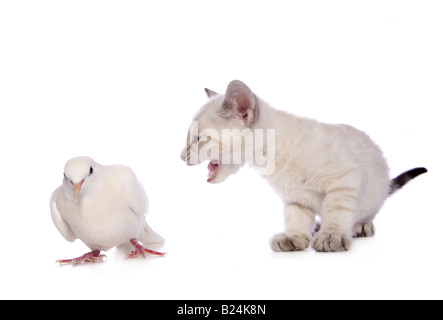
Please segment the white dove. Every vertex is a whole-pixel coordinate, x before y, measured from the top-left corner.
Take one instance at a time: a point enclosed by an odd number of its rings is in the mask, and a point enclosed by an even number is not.
[[[130,252],[129,259],[142,255],[151,254],[163,256],[165,254],[144,248],[138,241],[139,239],[143,244],[161,242],[162,238],[150,228],[146,222],[145,217],[148,210],[148,200],[145,190],[132,170],[126,166],[118,165],[105,166],[97,163],[89,157],[78,157],[70,160],[66,163],[64,171],[64,179],[62,185],[53,192],[50,202],[51,216],[56,227],[65,239],[72,242],[78,238],[89,247],[92,251],[78,258],[56,261],[61,264],[76,264],[102,261],[106,256],[99,253],[115,247],[124,245],[130,242],[136,250]]]

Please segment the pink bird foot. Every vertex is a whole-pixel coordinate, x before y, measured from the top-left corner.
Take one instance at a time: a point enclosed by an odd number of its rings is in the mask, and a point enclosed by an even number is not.
[[[71,259],[59,260],[55,261],[60,264],[66,265],[69,264],[73,265],[77,265],[85,263],[91,263],[102,262],[105,257],[106,259],[106,255],[100,255],[100,250],[97,250],[90,252],[83,255],[77,258]]]
[[[132,239],[131,238],[130,243],[134,246],[135,250],[130,252],[127,256],[127,258],[135,258],[139,256],[140,255],[144,257],[146,257],[146,254],[148,254],[160,256],[164,256],[166,254],[164,253],[163,253],[155,251],[145,248],[141,245],[138,243],[136,239]]]

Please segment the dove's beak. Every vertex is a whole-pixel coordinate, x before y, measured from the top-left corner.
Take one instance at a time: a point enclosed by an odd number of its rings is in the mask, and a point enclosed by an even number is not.
[[[81,190],[82,186],[84,182],[84,180],[80,181],[82,182],[76,183],[72,183],[73,188],[74,192],[74,198],[76,202],[78,201],[78,197]]]

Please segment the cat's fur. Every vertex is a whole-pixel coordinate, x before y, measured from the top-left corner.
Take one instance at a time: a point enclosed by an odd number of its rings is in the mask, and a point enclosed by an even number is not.
[[[230,148],[233,153],[232,146],[224,146],[225,141],[221,139],[223,129],[275,130],[275,144],[271,143],[275,153],[275,160],[273,173],[262,174],[284,202],[285,231],[274,236],[270,243],[273,251],[297,251],[306,249],[311,244],[316,251],[344,251],[349,249],[352,237],[365,237],[374,235],[373,218],[382,206],[387,197],[417,175],[427,172],[424,168],[413,169],[392,180],[389,178],[388,167],[380,149],[366,134],[350,126],[325,124],[309,119],[299,117],[275,109],[258,97],[241,81],[232,81],[228,86],[225,94],[218,94],[208,89],[206,91],[210,99],[197,114],[193,122],[198,124],[198,137],[193,137],[188,133],[188,143],[181,156],[187,164],[195,164],[210,160],[208,168],[210,172],[208,181],[214,183],[222,182],[230,175],[238,171],[245,161],[239,164],[223,163],[221,157],[215,158],[208,152],[200,153],[197,160],[192,151],[210,145],[221,150]],[[254,151],[267,156],[270,145],[268,140],[265,144],[254,145]],[[316,216],[321,217],[321,227],[312,235],[316,222]],[[209,138],[200,135],[209,130],[218,134]]]

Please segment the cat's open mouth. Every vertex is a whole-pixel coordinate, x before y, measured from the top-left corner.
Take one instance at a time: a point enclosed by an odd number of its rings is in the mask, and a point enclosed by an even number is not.
[[[207,182],[211,182],[216,178],[219,165],[216,160],[211,160],[208,165],[208,171],[209,169],[208,178]]]

